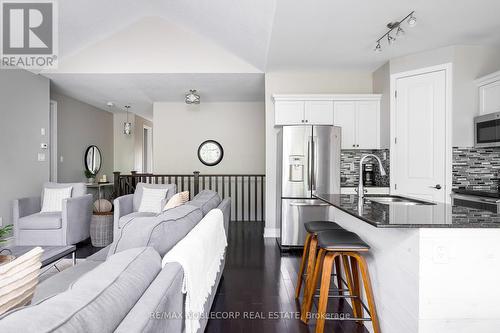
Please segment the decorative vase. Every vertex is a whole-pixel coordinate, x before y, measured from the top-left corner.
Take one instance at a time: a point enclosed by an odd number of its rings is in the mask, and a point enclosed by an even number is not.
[[[93,210],[97,213],[104,213],[111,212],[113,207],[111,202],[109,200],[103,199],[99,199],[95,201],[93,206],[94,206]]]
[[[0,265],[2,265],[12,261],[16,259],[16,258],[14,255],[10,254],[0,254]],[[12,252],[8,249],[4,249],[0,252],[6,251],[9,253],[11,253]]]

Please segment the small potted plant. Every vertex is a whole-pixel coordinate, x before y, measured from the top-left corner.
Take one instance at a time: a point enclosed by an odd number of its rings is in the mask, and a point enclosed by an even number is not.
[[[11,233],[13,227],[11,223],[10,225],[0,227],[0,248],[6,241],[5,237]],[[2,249],[0,252],[0,265],[11,261],[15,259],[15,258],[12,254],[11,256],[11,251],[7,249]],[[2,252],[10,253],[6,254]]]
[[[87,178],[87,182],[90,183],[94,183],[95,179],[95,175],[90,171],[89,170],[85,170],[84,173],[85,177]]]

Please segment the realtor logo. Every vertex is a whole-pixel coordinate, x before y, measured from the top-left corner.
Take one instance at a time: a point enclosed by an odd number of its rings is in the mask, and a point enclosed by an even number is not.
[[[56,67],[57,61],[57,22],[56,20],[57,14],[55,1],[47,0],[36,2],[30,2],[18,0],[3,0],[1,3],[2,30],[1,35],[1,68],[13,68],[18,67],[32,69],[44,69]]]

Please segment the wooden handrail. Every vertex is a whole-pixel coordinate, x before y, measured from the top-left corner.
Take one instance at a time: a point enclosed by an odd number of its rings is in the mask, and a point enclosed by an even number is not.
[[[196,195],[202,190],[209,189],[218,192],[222,199],[230,197],[232,202],[231,213],[231,220],[236,221],[264,221],[265,174],[202,174],[198,171],[195,171],[191,174],[163,174],[139,173],[132,170],[130,174],[122,174],[119,172],[114,172],[114,192],[116,197],[128,194],[134,193],[138,183],[165,184],[171,183],[177,185],[177,192],[186,191],[190,191],[190,199]]]

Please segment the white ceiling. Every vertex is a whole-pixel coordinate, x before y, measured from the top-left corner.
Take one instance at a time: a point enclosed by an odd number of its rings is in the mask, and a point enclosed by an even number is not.
[[[308,69],[341,69],[374,70],[391,58],[444,46],[461,44],[472,45],[500,45],[500,0],[441,0],[437,1],[391,0],[368,1],[364,0],[316,0],[306,2],[302,0],[278,0],[275,16],[267,66],[267,70]],[[405,28],[407,36],[391,47],[387,47],[386,41],[383,42],[384,51],[380,53],[373,52],[376,40],[388,30],[384,27],[389,22],[402,19],[414,9],[418,24],[413,28]]]
[[[185,93],[194,88],[199,91],[202,103],[209,102],[232,102],[236,101],[249,102],[264,100],[264,74],[258,74],[50,74],[49,76],[52,80],[52,88],[54,92],[65,94],[101,109],[108,110],[106,103],[110,100],[117,106],[109,111],[117,111],[124,110],[124,105],[132,105],[131,111],[152,120],[152,103],[156,101],[170,101],[183,102]]]
[[[108,100],[114,100],[118,105],[130,103],[136,106],[135,111],[149,118],[151,103],[155,101],[182,101],[184,93],[189,89],[199,89],[203,100],[263,100],[264,81],[261,73],[282,70],[352,70],[371,71],[394,57],[449,45],[500,45],[500,0],[441,0],[437,1],[391,0],[368,1],[364,0],[173,0],[60,0],[59,5],[59,46],[61,63],[68,59],[76,59],[85,74],[43,74],[53,79],[54,89],[100,108]],[[93,74],[103,70],[93,70],[91,63],[84,63],[88,53],[99,60],[100,52],[108,41],[128,40],[124,32],[134,31],[135,25],[152,16],[169,23],[160,25],[165,29],[174,25],[202,38],[228,54],[233,55],[256,70],[226,74],[218,68],[214,74],[199,74],[195,66],[185,74],[179,73],[145,74],[135,67],[136,62],[130,61],[130,73],[111,69],[108,74]],[[389,47],[383,42],[384,52],[379,54],[373,52],[376,39],[386,31],[385,25],[390,21],[401,19],[413,9],[419,22],[415,28],[407,28],[406,38]],[[180,46],[182,37],[167,40],[173,45],[165,45],[165,40],[157,41],[155,35],[145,34],[144,38],[155,38],[158,49],[148,49],[147,53],[165,54],[165,49],[175,49]],[[115,52],[126,57],[128,49],[138,46],[130,38],[130,46],[114,47]],[[206,54],[200,51],[197,59],[205,60]],[[137,53],[131,52],[133,60],[137,61]]]
[[[59,18],[60,52],[62,57],[73,54],[97,41],[103,40],[144,17],[153,16],[164,19],[201,35],[221,46],[226,48],[244,60],[263,70],[265,66],[268,46],[271,34],[274,12],[275,0],[269,0],[160,0],[149,0],[145,1],[131,0],[60,0],[59,5]]]

